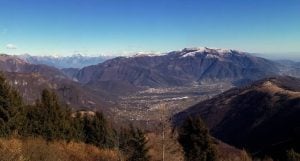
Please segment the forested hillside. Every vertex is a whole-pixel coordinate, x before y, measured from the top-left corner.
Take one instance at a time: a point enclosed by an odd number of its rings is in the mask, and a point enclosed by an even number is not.
[[[107,121],[102,113],[97,112],[92,115],[77,113],[73,111],[68,107],[61,106],[55,93],[46,89],[42,93],[40,99],[36,100],[35,104],[31,105],[27,105],[23,103],[19,93],[6,82],[5,78],[1,74],[0,79],[0,137],[7,138],[10,140],[1,140],[2,145],[0,147],[2,153],[5,149],[6,143],[11,141],[14,142],[19,143],[31,138],[40,138],[48,142],[53,142],[54,145],[56,141],[69,142],[77,142],[80,149],[80,143],[89,144],[105,150],[105,149],[118,152],[123,159],[132,160],[132,158],[142,160],[149,160],[148,149],[146,146],[147,141],[143,132],[139,129],[137,129],[132,126],[129,128],[122,128],[122,130],[114,129],[109,121]],[[8,138],[20,138],[22,141],[18,141],[11,140]],[[46,147],[49,146],[42,143],[37,145]],[[35,144],[31,142],[24,144],[26,145]],[[9,158],[0,158],[4,160]],[[44,154],[36,154],[40,156]],[[99,152],[95,152],[96,155]],[[9,148],[8,150],[13,150]],[[20,155],[16,153],[15,155]]]

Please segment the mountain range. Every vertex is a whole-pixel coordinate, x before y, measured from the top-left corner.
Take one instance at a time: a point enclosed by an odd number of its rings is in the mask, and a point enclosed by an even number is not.
[[[80,54],[76,54],[71,56],[32,56],[28,54],[24,54],[24,55],[17,56],[29,63],[34,64],[44,64],[46,65],[55,67],[60,69],[65,68],[81,68],[86,66],[93,65],[104,62],[106,60],[113,58],[113,56],[84,56]]]
[[[60,70],[54,67],[49,66],[41,64],[31,64],[23,60],[16,56],[4,55],[3,53],[0,57],[0,68],[3,73],[7,78],[10,84],[17,88],[20,92],[25,101],[25,102],[32,103],[39,98],[41,91],[46,88],[53,90],[57,93],[63,103],[74,108],[81,109],[93,109],[104,110],[108,107],[112,105],[105,100],[107,95],[99,91],[96,93],[92,90],[86,87],[83,87],[81,84],[70,79]]]
[[[180,51],[175,51],[160,55],[138,55],[130,57],[119,57],[111,59],[99,64],[85,67],[81,69],[76,73],[73,73],[73,77],[80,82],[86,84],[100,84],[110,82],[121,83],[128,86],[143,87],[159,87],[182,86],[188,86],[192,84],[198,84],[216,82],[222,82],[226,81],[236,83],[252,80],[256,80],[262,78],[278,74],[280,70],[277,63],[266,59],[253,56],[247,53],[234,50],[215,49],[205,48],[187,48]]]
[[[79,55],[68,57],[50,57],[23,55],[19,56],[11,56],[3,54],[0,57],[0,69],[5,72],[27,74],[37,74],[50,82],[57,84],[65,83],[63,84],[73,84],[77,87],[89,93],[93,93],[91,97],[98,98],[100,95],[102,98],[97,100],[105,100],[115,102],[119,96],[122,96],[150,88],[165,88],[182,86],[186,87],[205,84],[218,83],[226,82],[236,86],[244,85],[260,79],[276,75],[285,74],[295,76],[299,76],[300,72],[299,67],[297,67],[297,63],[291,64],[276,62],[266,59],[254,56],[248,53],[235,50],[225,49],[215,49],[204,47],[199,48],[186,48],[178,51],[174,51],[163,54],[142,54],[125,57],[119,57],[108,59],[108,57],[87,57]],[[86,66],[80,69],[76,64],[83,66],[90,63],[97,63],[99,64]],[[71,66],[76,68],[61,68]],[[98,102],[93,100],[89,100],[89,102]]]

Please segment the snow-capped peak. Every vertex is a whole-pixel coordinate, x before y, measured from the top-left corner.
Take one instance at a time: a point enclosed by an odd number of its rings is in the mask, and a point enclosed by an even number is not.
[[[184,52],[197,52],[195,51],[200,52],[204,52],[209,50],[209,48],[205,47],[195,47],[193,48],[185,48],[181,51]]]
[[[128,58],[143,57],[153,57],[163,55],[161,53],[155,52],[137,52],[137,53],[127,56],[124,57]]]
[[[158,55],[152,54],[136,54],[132,56],[135,57],[151,57],[156,56]]]
[[[206,54],[206,56],[212,58],[221,57],[227,54],[232,54],[234,52],[240,54],[244,53],[236,50],[227,49],[215,48],[202,47],[198,47],[196,48],[184,48],[181,52],[181,57],[191,57],[195,56],[199,54]]]
[[[75,53],[77,54],[73,54],[73,55],[69,57],[75,57],[80,58],[85,56],[79,53]]]

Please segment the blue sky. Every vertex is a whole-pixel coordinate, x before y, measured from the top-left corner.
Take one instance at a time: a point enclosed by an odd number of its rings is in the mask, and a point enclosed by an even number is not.
[[[71,55],[75,53],[80,53],[92,55],[101,54],[123,54],[141,51],[163,52],[190,47],[202,46],[222,48],[232,48],[250,52],[275,54],[286,53],[300,53],[300,0],[294,0],[25,0],[0,0],[0,52],[15,54],[29,53],[35,55]]]

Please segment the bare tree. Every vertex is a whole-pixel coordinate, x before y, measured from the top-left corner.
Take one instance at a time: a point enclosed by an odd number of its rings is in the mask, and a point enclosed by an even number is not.
[[[160,119],[160,123],[162,127],[162,161],[165,161],[165,149],[166,145],[165,140],[166,131],[166,127],[168,123],[168,120],[167,107],[165,103],[160,103],[159,106]]]

